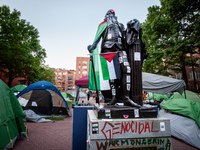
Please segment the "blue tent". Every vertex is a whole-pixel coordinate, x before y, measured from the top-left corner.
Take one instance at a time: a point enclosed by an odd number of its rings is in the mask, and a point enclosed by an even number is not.
[[[44,114],[49,115],[53,114],[58,115],[68,115],[67,109],[68,109],[67,103],[66,102],[64,98],[58,89],[51,83],[47,81],[39,81],[37,82],[32,84],[27,87],[23,90],[17,95],[16,96],[18,99],[23,98],[27,100],[27,102],[25,106],[22,108],[26,109],[30,109],[34,111],[35,113],[40,114]]]

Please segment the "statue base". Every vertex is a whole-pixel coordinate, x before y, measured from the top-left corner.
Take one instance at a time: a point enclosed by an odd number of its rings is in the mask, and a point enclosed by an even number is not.
[[[113,105],[109,105],[105,103],[103,104],[96,104],[98,103],[94,104],[94,112],[95,116],[99,119],[110,119],[129,118],[157,118],[157,110],[156,112],[155,108],[146,108],[144,107],[140,108],[127,106]]]

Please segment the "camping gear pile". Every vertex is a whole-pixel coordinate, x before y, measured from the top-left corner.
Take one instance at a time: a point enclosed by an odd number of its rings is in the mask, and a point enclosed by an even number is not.
[[[23,118],[26,116],[16,97],[13,93],[11,89],[1,80],[0,81],[0,88],[1,86],[0,95],[0,135],[1,133],[0,140],[0,149],[9,149],[13,148],[13,146],[17,139],[21,139],[25,137],[26,137],[26,129],[24,125]]]
[[[39,81],[30,85],[23,90],[15,96],[17,97],[19,101],[23,99],[23,102],[27,102],[22,106],[25,110],[29,109],[33,110],[36,114],[49,115],[53,115],[51,114],[58,115],[67,115],[68,117],[68,106],[64,98],[58,89],[51,83],[47,81]]]
[[[186,142],[187,143],[200,149],[199,140],[200,142],[200,98],[197,93],[195,93],[191,91],[185,90],[185,92],[181,95],[180,93],[176,92],[172,95],[170,99],[162,103],[160,106],[162,108],[159,112],[159,116],[170,119],[171,127],[171,132],[172,136],[176,137]]]

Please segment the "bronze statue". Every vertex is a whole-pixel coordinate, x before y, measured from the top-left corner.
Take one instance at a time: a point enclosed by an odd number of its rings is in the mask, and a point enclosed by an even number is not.
[[[122,102],[126,105],[137,106],[135,107],[140,107],[143,105],[136,102],[135,102],[130,98],[131,84],[131,74],[133,71],[130,65],[128,60],[132,60],[129,58],[134,56],[127,56],[128,53],[129,55],[129,50],[126,48],[130,48],[133,43],[138,39],[140,38],[137,38],[142,36],[139,36],[141,27],[140,28],[140,23],[135,20],[132,21],[127,24],[128,26],[127,30],[126,31],[123,24],[118,22],[114,10],[110,9],[111,10],[108,10],[105,16],[104,21],[99,25],[105,24],[103,28],[96,34],[98,35],[93,44],[88,46],[88,51],[91,53],[96,48],[98,43],[102,40],[101,45],[101,50],[100,54],[102,55],[104,54],[108,54],[109,56],[113,54],[117,56],[117,60],[114,64],[114,67],[119,69],[118,70],[115,74],[115,78],[110,78],[109,82],[111,90],[101,91],[105,99],[110,105],[114,105],[117,102]],[[109,98],[112,98],[109,102]],[[94,53],[90,56],[95,55]],[[115,56],[112,57],[116,58]]]

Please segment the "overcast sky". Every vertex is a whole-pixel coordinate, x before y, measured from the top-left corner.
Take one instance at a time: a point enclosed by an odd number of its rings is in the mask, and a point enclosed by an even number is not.
[[[98,25],[102,22],[106,13],[110,9],[114,9],[117,17],[118,17],[118,21],[124,24],[125,28],[128,21],[134,19],[138,19],[141,23],[145,21],[148,13],[148,7],[155,5],[161,5],[159,0],[97,0],[34,0],[0,0],[0,6],[4,5],[9,6],[11,11],[15,9],[21,12],[21,19],[24,19],[36,28],[38,29],[39,35],[40,44],[46,51],[47,56],[45,64],[51,67],[55,68],[76,69],[76,57],[89,57],[87,49],[87,46],[93,42],[97,29]]]

